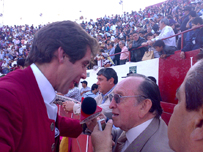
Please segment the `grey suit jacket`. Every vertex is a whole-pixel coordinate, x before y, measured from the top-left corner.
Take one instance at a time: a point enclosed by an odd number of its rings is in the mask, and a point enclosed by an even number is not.
[[[167,132],[167,126],[163,120],[162,119],[154,118],[147,128],[129,145],[125,151],[126,152],[172,152],[174,151],[170,149],[169,144]],[[115,142],[116,143],[117,139],[118,139],[122,132],[122,130],[118,129],[114,130],[112,130],[113,139]],[[113,152],[116,152],[114,148],[118,145],[116,144],[115,145],[113,148]]]

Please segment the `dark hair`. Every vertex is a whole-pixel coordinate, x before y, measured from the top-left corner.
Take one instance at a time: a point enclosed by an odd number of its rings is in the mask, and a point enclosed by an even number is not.
[[[192,21],[193,24],[197,25],[199,23],[201,26],[203,23],[203,21],[201,17],[195,17]]]
[[[91,88],[91,92],[92,91],[96,89],[98,89],[98,85],[97,84],[93,84]]]
[[[104,49],[100,49],[100,52],[104,52]]]
[[[152,76],[148,76],[149,79],[156,83],[156,78],[155,78]]]
[[[87,81],[83,81],[80,83],[84,84],[82,83],[86,84],[87,87],[88,82]]]
[[[169,19],[173,19],[171,15],[170,15],[166,17]]]
[[[185,86],[186,104],[186,109],[190,111],[195,110],[199,110],[200,106],[201,108],[203,104],[203,93],[202,95],[203,89],[203,59],[201,59],[195,64],[199,63],[195,68],[194,70],[190,71],[190,72],[187,76],[187,78],[185,82]]]
[[[146,35],[148,36],[153,36],[153,34],[151,32]]]
[[[163,40],[159,40],[155,41],[155,42],[153,46],[154,47],[158,46],[159,47],[163,46],[164,48],[165,46],[165,42],[164,44]]]
[[[136,31],[133,31],[132,34],[140,34]]]
[[[200,52],[196,55],[196,59],[197,61],[203,59],[203,49],[200,48]]]
[[[103,68],[99,70],[97,74],[98,76],[102,75],[107,78],[108,81],[110,78],[114,78],[114,84],[117,84],[118,82],[118,78],[117,74],[115,70],[111,68]]]
[[[110,46],[110,44],[113,48],[114,44],[113,43],[109,43],[108,46]]]
[[[196,11],[190,11],[189,15],[193,16],[191,17],[196,17],[197,15]]]
[[[42,28],[36,33],[35,34],[31,50],[26,61],[29,65],[36,62],[40,64],[45,63],[50,63],[54,56],[54,53],[60,46],[64,51],[70,58],[70,62],[74,63],[78,60],[82,59],[85,55],[87,50],[87,46],[89,46],[94,57],[96,55],[99,45],[98,47],[98,42],[93,38],[86,32],[82,28],[80,25],[74,22],[70,21],[64,21],[60,22],[55,22],[46,26]]]
[[[25,63],[25,59],[20,59],[17,61],[17,65],[20,66],[24,67]]]
[[[158,35],[161,33],[157,31],[154,33]]]
[[[140,92],[144,97],[144,98],[149,99],[152,101],[152,106],[150,110],[148,111],[151,113],[157,112],[156,113],[156,117],[158,118],[162,113],[162,109],[160,104],[161,98],[161,97],[158,85],[152,81],[152,80],[141,74],[130,74],[129,76],[141,77],[145,79],[144,80],[140,85],[138,89]],[[137,97],[138,102],[139,102],[143,101],[143,97],[141,95],[138,99]]]

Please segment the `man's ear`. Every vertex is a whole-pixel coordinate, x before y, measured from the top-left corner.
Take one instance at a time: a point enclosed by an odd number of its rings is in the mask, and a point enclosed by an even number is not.
[[[114,84],[114,78],[112,77],[108,80],[110,84]]]
[[[192,140],[196,141],[203,140],[203,108],[202,106],[199,110],[198,112],[197,110],[197,115],[195,115],[194,120],[195,118],[194,123],[194,128],[190,136]]]
[[[60,46],[57,50],[57,58],[59,62],[59,63],[63,63],[64,57],[65,59],[65,54],[62,48]]]
[[[142,118],[148,113],[152,106],[152,101],[149,99],[145,99],[142,101],[141,102],[139,115],[141,119]]]

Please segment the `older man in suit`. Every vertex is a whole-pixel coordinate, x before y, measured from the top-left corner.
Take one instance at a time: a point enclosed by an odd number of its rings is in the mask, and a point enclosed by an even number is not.
[[[109,107],[112,109],[112,114],[113,124],[121,129],[112,130],[113,140],[115,142],[115,146],[113,148],[113,152],[172,152],[168,144],[167,127],[164,121],[160,117],[162,110],[160,104],[160,93],[157,85],[152,81],[146,77],[142,75],[136,74],[132,74],[134,75],[125,79],[118,83],[113,92],[113,99]],[[109,142],[109,138],[111,138],[111,124],[107,122],[107,127],[103,132],[99,131],[97,125],[92,134],[92,142],[96,152],[102,151],[108,152],[112,151],[112,142]],[[99,139],[105,142],[98,143]],[[102,140],[103,137],[106,140]]]

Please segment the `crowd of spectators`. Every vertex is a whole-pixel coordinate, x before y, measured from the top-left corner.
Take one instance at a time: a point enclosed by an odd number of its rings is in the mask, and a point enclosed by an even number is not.
[[[125,64],[129,59],[129,51],[131,51],[130,61],[135,62],[142,61],[146,52],[153,51],[153,58],[165,58],[171,55],[177,50],[181,50],[180,57],[185,59],[185,52],[202,47],[203,39],[203,28],[198,29],[184,34],[184,47],[181,49],[181,36],[177,36],[163,41],[161,39],[165,38],[184,31],[188,29],[196,27],[203,24],[202,18],[203,16],[203,4],[202,0],[188,1],[190,0],[171,0],[148,7],[143,10],[129,12],[125,12],[121,15],[104,16],[103,18],[98,18],[95,23],[92,19],[88,22],[83,21],[80,24],[89,34],[97,39],[101,47],[96,58],[92,59],[92,62],[88,68],[93,68],[94,65],[107,67],[115,65]],[[0,28],[0,73],[6,74],[9,72],[18,68],[17,64],[19,59],[25,59],[29,52],[32,46],[32,40],[36,31],[43,27],[40,25],[37,27],[25,25],[23,26],[4,26]],[[113,54],[122,52],[122,54],[113,55]],[[154,42],[158,41],[158,43]]]
[[[154,52],[154,57],[157,58],[161,57],[165,58],[172,54],[177,50],[181,50],[180,57],[184,59],[184,52],[192,50],[202,47],[203,28],[201,28],[192,32],[188,32],[184,34],[184,47],[188,49],[181,48],[181,36],[177,36],[163,41],[165,46],[169,49],[170,54],[166,54],[165,49],[157,50],[153,46],[155,42],[162,39],[176,34],[195,27],[202,24],[203,10],[203,2],[200,0],[193,1],[185,0],[168,0],[168,1],[155,5],[148,7],[143,10],[129,12],[125,12],[121,15],[117,15],[105,16],[102,18],[98,18],[95,23],[92,19],[88,22],[82,22],[81,25],[90,35],[94,37],[99,41],[101,48],[102,53],[99,54],[100,58],[94,58],[98,61],[98,66],[102,66],[107,67],[113,65],[119,65],[125,63],[129,58],[129,54],[121,55],[117,55],[112,58],[111,54],[122,52],[124,51],[121,48],[119,42],[125,46],[125,51],[131,51],[131,61],[134,62],[141,61],[146,51],[151,50]],[[108,54],[113,61],[113,63],[107,59]],[[134,50],[142,45],[146,47]],[[110,46],[114,45],[114,49],[107,47]],[[199,33],[199,37],[198,35],[193,33]],[[95,61],[92,65],[96,64]],[[186,47],[189,45],[191,47]]]
[[[9,73],[9,72],[14,70],[18,68],[23,68],[24,66],[25,61],[26,57],[29,53],[30,50],[32,46],[32,42],[35,32],[42,26],[34,27],[33,25],[31,26],[26,25],[20,26],[5,26],[4,24],[4,26],[0,28],[0,73],[5,74]]]

